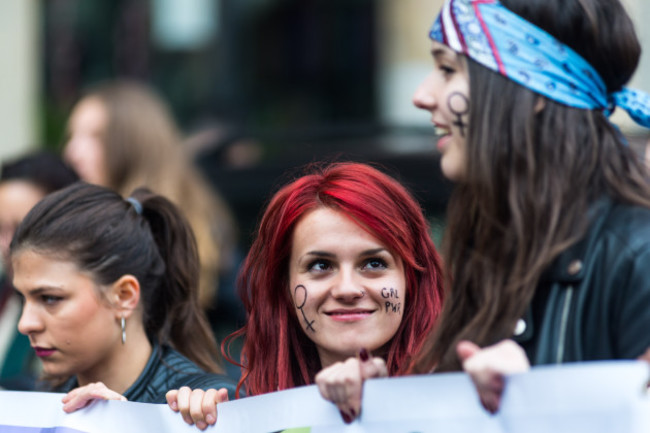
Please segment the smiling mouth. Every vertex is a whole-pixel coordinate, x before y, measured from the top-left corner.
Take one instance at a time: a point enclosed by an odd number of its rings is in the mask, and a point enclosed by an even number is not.
[[[434,125],[434,127],[435,135],[439,137],[440,137],[451,134],[450,133],[450,129],[438,125]]]
[[[374,310],[360,309],[355,309],[351,310],[335,310],[324,313],[335,321],[350,322],[362,320],[368,317],[374,313]]]

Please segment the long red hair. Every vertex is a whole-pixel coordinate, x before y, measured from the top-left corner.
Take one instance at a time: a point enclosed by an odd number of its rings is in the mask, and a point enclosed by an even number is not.
[[[357,163],[334,163],[323,167],[311,167],[308,173],[280,189],[271,199],[263,215],[257,235],[243,264],[238,281],[238,289],[248,315],[246,326],[226,338],[222,350],[236,337],[246,335],[241,355],[243,369],[238,389],[244,384],[247,395],[256,395],[313,383],[314,377],[321,367],[315,345],[305,334],[298,321],[289,290],[289,263],[294,227],[305,214],[317,208],[326,207],[343,212],[374,236],[403,261],[406,279],[407,302],[401,324],[389,345],[386,360],[390,376],[404,374],[433,327],[440,311],[443,293],[442,286],[441,260],[430,238],[429,226],[418,203],[399,182],[369,165]],[[225,353],[226,359],[233,360]]]

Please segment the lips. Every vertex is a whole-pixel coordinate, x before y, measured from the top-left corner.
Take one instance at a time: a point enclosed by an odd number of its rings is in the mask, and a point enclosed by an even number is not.
[[[437,149],[442,153],[447,149],[448,145],[448,143],[451,139],[451,135],[445,135],[439,137],[436,144]]]
[[[38,347],[33,347],[35,351],[37,356],[41,358],[46,358],[50,356],[56,351],[55,349]]]
[[[442,152],[447,148],[447,142],[451,139],[450,130],[447,128],[437,124],[434,124],[435,134],[437,137],[437,141],[436,146],[439,151]]]
[[[365,319],[374,313],[374,310],[368,309],[360,309],[337,309],[326,312],[325,314],[329,316],[332,320],[336,321],[345,322],[350,322],[357,321]]]

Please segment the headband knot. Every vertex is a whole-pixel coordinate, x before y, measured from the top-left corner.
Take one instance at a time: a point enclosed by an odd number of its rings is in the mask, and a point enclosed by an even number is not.
[[[142,205],[136,198],[132,197],[129,197],[124,200],[131,204],[134,209],[138,215],[142,215],[143,211],[143,207]]]

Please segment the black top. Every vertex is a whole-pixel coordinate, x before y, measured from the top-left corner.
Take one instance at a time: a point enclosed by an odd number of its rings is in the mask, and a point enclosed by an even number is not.
[[[226,375],[205,372],[193,362],[168,346],[160,346],[154,343],[152,353],[142,373],[123,395],[130,401],[148,403],[166,403],[165,395],[170,390],[179,388],[186,385],[192,389],[227,388],[229,399],[234,399],[236,383]],[[62,392],[68,392],[78,386],[77,379],[73,377],[55,391]]]
[[[533,365],[596,360],[633,359],[641,355],[650,345],[650,209],[613,202],[603,198],[590,209],[590,227],[583,238],[560,255],[544,275],[522,324],[518,335],[514,337],[525,349]]]

